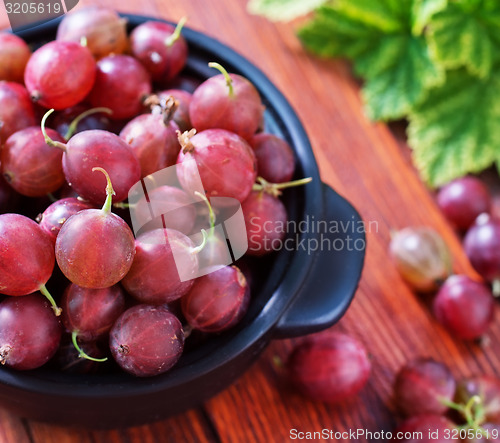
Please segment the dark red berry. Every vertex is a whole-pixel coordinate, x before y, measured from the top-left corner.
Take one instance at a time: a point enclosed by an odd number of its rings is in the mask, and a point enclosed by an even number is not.
[[[491,196],[486,186],[478,178],[467,176],[453,181],[441,188],[437,196],[437,201],[440,208],[451,223],[458,229],[463,231],[468,229],[479,215],[485,212],[489,212],[491,207]]]
[[[164,306],[137,305],[125,311],[115,323],[110,333],[110,347],[113,357],[122,369],[136,376],[143,377],[158,375],[168,371],[178,360],[182,353],[184,345],[184,333],[180,321]]]
[[[53,41],[43,46],[33,53],[26,67],[25,76],[25,84],[33,100],[44,107],[49,109],[53,108],[57,110],[67,108],[75,105],[82,101],[92,89],[96,78],[96,64],[90,51],[79,43],[71,42]]]
[[[166,23],[151,21],[146,22],[136,27],[132,32],[130,36],[131,48],[133,54],[145,67],[150,74],[153,80],[159,82],[166,82],[174,78],[183,69],[187,59],[188,51],[187,43],[180,33],[185,20],[182,20],[177,29],[173,26]]]
[[[487,214],[482,214],[476,221],[474,225],[470,228],[465,237],[464,242],[465,251],[472,265],[481,276],[486,280],[493,283],[494,291],[495,295],[500,295],[500,220],[495,219]]]
[[[192,125],[199,131],[216,128],[231,131],[249,141],[259,128],[263,116],[264,108],[259,94],[255,87],[245,78],[236,74],[228,74],[223,67],[215,63],[209,65],[218,69],[223,73],[208,79],[197,88],[193,95],[189,112]]]
[[[144,109],[143,102],[147,96],[151,94],[151,81],[147,72],[140,62],[130,56],[122,55],[110,55],[99,60],[97,64],[97,71],[95,84],[89,96],[89,100],[93,107],[104,107],[109,108],[113,113],[109,116],[113,119],[129,119],[137,115]]]
[[[287,363],[289,377],[293,385],[303,394],[315,400],[336,403],[356,395],[367,383],[371,369],[371,365],[364,347],[358,340],[338,332],[328,331],[330,332],[314,335],[306,339],[294,349]]]
[[[420,359],[410,363],[401,369],[396,379],[394,390],[396,402],[400,410],[407,416],[414,416],[427,414],[443,415],[449,407],[444,403],[453,401],[456,387],[456,383],[449,369],[443,364],[430,359]]]
[[[31,294],[23,297],[7,298],[0,303],[0,363],[17,370],[26,370],[38,368],[46,363],[57,351],[61,337],[61,326],[59,321],[52,311],[48,302],[39,294]]]
[[[187,321],[193,328],[206,332],[220,332],[235,326],[245,314],[249,303],[250,294],[246,280],[242,272],[236,266],[226,266],[197,279],[190,292],[181,299],[183,313]]]
[[[254,135],[250,141],[250,144],[254,151],[257,159],[257,168],[259,176],[272,183],[280,183],[289,182],[293,177],[295,170],[295,158],[291,147],[286,141],[272,134],[263,133]]]
[[[248,242],[248,255],[261,256],[280,249],[283,245],[283,240],[286,234],[286,225],[288,218],[286,209],[283,203],[277,198],[271,195],[261,191],[253,191],[242,204],[242,208],[246,226]]]
[[[475,339],[481,337],[486,331],[493,320],[494,312],[494,299],[489,289],[483,284],[473,280],[464,275],[453,275],[447,279],[439,291],[434,301],[433,307],[434,313],[439,322],[453,334],[462,339]]]
[[[30,197],[40,197],[57,190],[64,184],[65,180],[61,160],[64,153],[47,145],[42,132],[40,128],[36,126],[23,129],[10,136],[5,143],[1,152],[1,171],[6,181],[20,194]],[[56,131],[47,128],[48,135],[55,141],[65,142]]]
[[[34,109],[28,93],[24,86],[12,82],[0,81],[0,145],[2,145],[11,135],[20,130],[35,125],[36,121]]]

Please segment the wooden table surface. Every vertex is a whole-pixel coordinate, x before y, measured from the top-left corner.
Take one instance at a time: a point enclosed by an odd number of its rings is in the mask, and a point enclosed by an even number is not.
[[[290,430],[315,431],[327,428],[339,431],[361,428],[372,431],[393,429],[398,420],[391,398],[395,373],[407,360],[420,356],[430,356],[447,363],[457,377],[474,374],[495,373],[500,367],[500,323],[496,322],[481,345],[457,341],[435,322],[426,302],[416,297],[400,279],[387,254],[390,231],[410,225],[431,225],[441,232],[452,249],[455,257],[455,271],[470,271],[458,239],[437,208],[432,195],[421,182],[411,163],[403,138],[385,125],[371,123],[364,115],[357,81],[352,78],[348,65],[342,62],[320,60],[304,52],[295,36],[293,24],[274,24],[246,13],[246,0],[140,0],[109,0],[105,3],[122,11],[158,16],[176,21],[187,14],[189,26],[216,38],[234,48],[262,69],[281,90],[298,113],[310,137],[323,180],[349,199],[359,210],[365,220],[378,222],[378,231],[369,233],[366,264],[358,293],[347,314],[335,328],[360,339],[366,346],[372,358],[373,369],[370,381],[358,398],[338,406],[312,402],[296,394],[286,385],[280,372],[272,362],[274,355],[285,359],[293,344],[292,340],[274,341],[255,364],[231,387],[196,409],[152,425],[123,430],[97,431],[70,429],[24,420],[0,409],[0,443],[147,442],[284,442],[290,439]],[[0,29],[9,25],[3,4],[0,8]],[[81,0],[80,7],[92,2]]]

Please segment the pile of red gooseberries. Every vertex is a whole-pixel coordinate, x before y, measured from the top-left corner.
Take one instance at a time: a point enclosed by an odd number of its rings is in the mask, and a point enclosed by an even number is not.
[[[406,419],[392,434],[399,441],[410,442],[432,442],[461,441],[471,443],[500,441],[500,380],[492,376],[481,376],[464,378],[457,382],[447,366],[431,359],[418,359],[404,366],[397,375],[394,386],[394,399],[396,408]]]
[[[470,262],[482,280],[477,277],[472,278],[466,275],[452,275],[452,256],[445,242],[435,230],[429,227],[408,227],[394,234],[390,249],[397,268],[401,275],[417,292],[437,292],[432,305],[433,312],[438,321],[456,337],[467,340],[478,339],[484,335],[494,318],[495,296],[500,296],[500,220],[496,214],[492,196],[487,186],[477,177],[467,176],[453,181],[441,188],[437,194],[437,204],[458,233],[463,236],[463,244],[465,252]]]
[[[199,275],[200,267],[227,246],[211,235],[217,216],[209,205],[211,197],[230,197],[241,202],[249,243],[248,255],[261,256],[272,252],[268,239],[286,235],[265,229],[250,233],[250,226],[287,222],[287,211],[279,196],[281,189],[294,185],[295,157],[287,141],[263,131],[264,107],[258,91],[245,77],[229,73],[217,62],[209,65],[220,72],[200,84],[183,75],[189,48],[182,34],[183,20],[176,26],[153,21],[143,23],[127,35],[125,21],[108,7],[92,6],[66,16],[58,27],[57,38],[34,51],[18,36],[0,33],[0,213],[0,363],[15,370],[30,370],[51,362],[62,368],[93,370],[105,361],[113,362],[128,373],[143,377],[165,373],[180,359],[186,337],[193,331],[209,334],[224,332],[242,321],[250,302],[249,270],[232,264]],[[180,187],[158,186],[153,193],[170,209],[177,208],[176,217],[165,215],[135,237],[126,211],[128,194],[133,185],[159,171],[177,164]],[[203,200],[209,206],[210,226],[203,234],[203,244],[194,244],[189,235],[200,231],[200,215],[188,207],[194,172],[199,173],[205,193]],[[181,251],[183,271],[194,278],[181,280],[173,256],[173,249]],[[148,202],[137,202],[136,216],[148,211]]]
[[[436,195],[437,204],[445,216],[463,239],[464,250],[470,262],[480,278],[453,274],[451,253],[441,236],[431,227],[408,227],[394,234],[390,247],[397,269],[410,286],[418,292],[435,294],[432,304],[432,309],[437,320],[455,337],[466,340],[481,339],[494,319],[495,300],[500,294],[500,221],[497,205],[488,188],[480,178],[468,176],[455,180],[442,187]],[[421,437],[403,438],[404,442],[429,441],[443,442],[452,440],[470,442],[500,441],[500,380],[492,376],[479,376],[466,378],[457,383],[447,366],[430,359],[420,359],[407,364],[397,376],[394,388],[395,400],[398,409],[407,419],[395,430],[394,435]]]

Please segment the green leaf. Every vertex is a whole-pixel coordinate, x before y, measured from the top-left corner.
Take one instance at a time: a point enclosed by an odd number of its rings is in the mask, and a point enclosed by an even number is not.
[[[430,92],[427,99],[410,114],[410,123],[408,131],[409,142],[413,149],[414,160],[424,179],[432,186],[440,186],[455,178],[471,173],[479,172],[492,165],[495,161],[500,163],[500,102],[498,98],[500,94],[500,66],[496,66],[496,69],[488,79],[482,79],[472,75],[464,69],[448,72],[446,83]]]
[[[412,31],[414,35],[422,35],[424,29],[428,24],[432,16],[446,7],[448,3],[448,0],[414,0],[412,10]]]
[[[444,82],[445,76],[443,70],[433,62],[429,56],[428,49],[423,38],[406,35],[390,38],[386,37],[385,45],[382,41],[378,49],[385,51],[383,57],[380,50],[377,61],[379,65],[375,71],[375,60],[370,64],[367,59],[359,59],[356,64],[356,69],[361,72],[361,65],[364,71],[372,67],[374,75],[368,76],[362,92],[366,105],[368,116],[374,120],[388,120],[401,118],[407,115],[419,103],[426,98],[429,89]]]
[[[446,9],[434,15],[430,23],[429,43],[436,59],[448,69],[464,67],[472,74],[483,78],[488,76],[491,72],[493,64],[500,59],[500,2],[485,0],[453,0]]]
[[[337,11],[344,16],[361,23],[368,27],[372,27],[384,33],[391,33],[403,31],[408,28],[412,0],[337,0],[333,4]]]
[[[410,0],[373,0],[368,3],[364,0],[338,0],[332,4],[324,5],[317,10],[313,20],[299,30],[299,36],[306,47],[313,52],[323,56],[343,56],[353,60],[355,72],[366,79],[363,93],[367,106],[367,112],[372,119],[379,120],[397,119],[406,116],[413,106],[425,99],[428,89],[442,83],[445,77],[443,69],[432,60],[424,38],[420,36],[413,36],[411,32],[411,12],[412,4]]]
[[[298,35],[301,40],[307,49],[321,56],[328,57],[334,57],[345,56],[352,59],[370,51],[376,46],[381,34],[377,29],[368,26],[364,23],[354,19],[348,18],[331,6],[322,6],[317,11],[313,19],[298,31]]]
[[[328,0],[250,0],[247,6],[248,11],[253,14],[264,16],[272,21],[288,21],[309,13],[313,11]]]

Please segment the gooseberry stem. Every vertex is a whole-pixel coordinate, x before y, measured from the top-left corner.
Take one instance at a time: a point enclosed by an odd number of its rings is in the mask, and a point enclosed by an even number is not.
[[[63,310],[59,307],[58,307],[54,299],[44,284],[40,286],[39,290],[47,299],[49,301],[56,316],[60,316],[62,311]]]
[[[213,209],[207,197],[203,194],[195,190],[194,194],[199,197],[205,202],[207,206],[209,211],[209,216],[210,228],[212,231],[215,226],[215,215],[213,211]]]
[[[459,404],[441,397],[439,400],[444,406],[457,411],[465,418],[468,427],[473,429],[476,431],[482,431],[480,424],[484,421],[483,412],[481,406],[481,399],[477,394],[469,399],[469,401],[465,404]]]
[[[220,64],[216,62],[212,62],[208,63],[209,68],[214,68],[220,71],[221,73],[224,77],[226,81],[226,85],[228,86],[229,90],[229,96],[232,97],[234,96],[234,92],[233,81],[226,69]]]
[[[266,192],[276,197],[281,196],[281,190],[283,189],[300,186],[310,183],[313,179],[310,177],[306,178],[292,181],[284,183],[271,183],[259,176],[257,179],[258,183],[253,184],[253,190]]]
[[[95,358],[90,356],[83,351],[78,344],[77,338],[78,334],[77,331],[73,331],[72,334],[72,342],[75,348],[79,353],[79,357],[82,358],[96,362],[103,362],[107,361],[107,358]]]
[[[481,404],[481,398],[477,395],[471,397],[465,406],[463,411],[465,419],[470,426],[477,432],[479,427],[479,422],[481,417],[476,417],[473,411],[474,406]]]
[[[86,111],[82,113],[78,116],[71,122],[65,135],[64,134],[64,139],[67,141],[73,136],[76,130],[79,123],[85,118],[96,113],[105,113],[109,115],[113,113],[111,109],[103,107],[99,107],[97,108],[93,108]]]
[[[125,209],[132,208],[138,205],[136,204],[138,203],[132,203],[134,204],[122,202],[118,202],[113,204],[113,207],[120,209]]]
[[[181,32],[184,26],[187,21],[187,17],[182,17],[178,23],[174,31],[165,41],[166,46],[170,47],[171,46],[178,40],[181,34]]]
[[[445,398],[441,398],[439,399],[440,403],[449,408],[457,411],[461,413],[464,413],[464,408],[466,407],[462,404],[459,404],[452,401],[448,400]]]
[[[105,176],[107,181],[106,192],[106,199],[104,204],[102,208],[102,211],[106,213],[110,213],[111,212],[112,204],[112,196],[116,194],[113,188],[111,180],[108,173],[102,168],[100,167],[94,167],[92,170],[93,172],[98,171],[102,172]]]
[[[60,142],[52,140],[48,135],[46,131],[45,124],[46,126],[46,121],[51,114],[56,110],[52,109],[48,111],[47,111],[43,117],[41,123],[41,128],[46,144],[52,147],[58,148],[66,152],[67,148],[66,145]]]
[[[201,229],[201,231],[203,238],[202,243],[198,246],[191,249],[191,253],[196,254],[202,251],[205,246],[206,246],[208,237],[207,233],[205,229]]]

